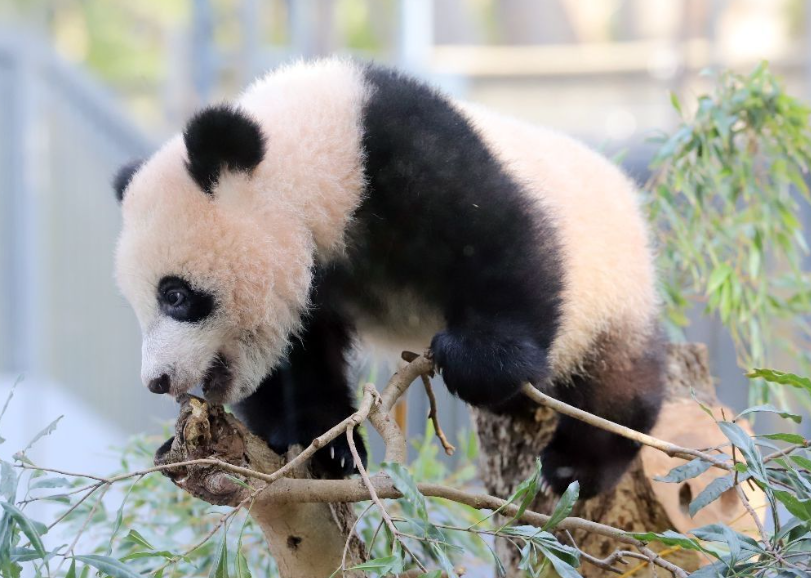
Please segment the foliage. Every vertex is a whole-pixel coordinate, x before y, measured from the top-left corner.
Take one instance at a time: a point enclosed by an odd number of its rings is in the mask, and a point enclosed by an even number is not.
[[[711,562],[691,576],[698,578],[735,576],[741,578],[807,576],[811,569],[811,453],[808,449],[811,443],[798,434],[776,433],[750,437],[736,422],[743,416],[760,411],[772,411],[771,406],[760,406],[743,411],[732,421],[718,420],[717,424],[728,440],[728,445],[718,449],[718,453],[734,462],[734,470],[718,478],[695,497],[689,507],[691,516],[720,497],[723,492],[744,484],[756,486],[764,492],[768,503],[769,530],[761,526],[756,534],[746,535],[723,524],[711,524],[692,530],[688,536],[673,532],[636,534],[637,538],[646,541],[658,541],[666,545],[699,551]],[[811,397],[811,380],[792,374],[768,370],[756,370],[750,374],[750,378],[760,378],[779,386],[791,386],[800,389],[806,397]],[[710,468],[706,461],[695,460],[673,470],[659,481],[679,483],[697,476]],[[791,421],[800,421],[799,417],[782,411],[781,416]],[[773,442],[783,442],[782,449]]]
[[[764,63],[747,76],[726,71],[717,75],[713,92],[699,97],[694,113],[686,112],[674,94],[671,102],[683,121],[673,134],[659,138],[660,147],[653,162],[654,175],[649,184],[648,212],[660,236],[659,269],[662,275],[668,316],[673,328],[687,326],[688,312],[696,303],[703,304],[707,313],[718,315],[733,337],[742,367],[762,366],[774,360],[772,342],[788,350],[795,358],[809,358],[807,313],[811,312],[811,277],[802,262],[808,251],[799,219],[800,201],[810,201],[805,178],[811,158],[811,132],[808,107],[786,93]],[[768,389],[755,387],[751,400],[767,398]]]
[[[11,460],[0,460],[0,491],[4,516],[0,519],[0,576],[14,578],[20,576],[24,567],[26,576],[89,576],[96,573],[117,578],[131,578],[138,575],[206,577],[214,567],[218,576],[246,577],[251,575],[278,576],[272,560],[267,556],[264,537],[245,511],[237,513],[221,523],[225,516],[236,513],[229,508],[214,507],[192,497],[158,474],[128,478],[114,486],[92,491],[96,480],[82,476],[71,477],[36,469],[23,452],[17,452]],[[135,437],[121,450],[121,470],[113,475],[146,469],[152,465],[154,450],[163,438]],[[51,504],[49,508],[39,508],[40,516],[43,510],[55,518],[49,526],[35,520],[31,511],[34,504]],[[53,423],[38,438],[53,431]]]
[[[158,474],[122,476],[114,486],[94,477],[47,472],[31,464],[24,451],[0,462],[0,576],[15,578],[21,575],[87,577],[93,573],[118,578],[155,575],[224,576],[277,575],[267,554],[262,535],[244,512],[212,507],[189,496]],[[461,467],[452,471],[438,460],[438,447],[429,421],[423,438],[415,442],[417,456],[409,469],[396,464],[381,464],[405,497],[386,504],[399,535],[393,536],[372,506],[360,507],[358,529],[373,557],[361,567],[371,576],[390,575],[420,564],[426,569],[424,576],[438,576],[439,570],[456,577],[458,564],[492,560],[501,575],[504,571],[492,548],[495,537],[505,538],[520,553],[521,567],[531,576],[547,575],[551,571],[565,578],[577,577],[582,555],[575,546],[560,542],[554,530],[570,513],[579,492],[575,482],[560,499],[544,528],[519,524],[518,517],[535,499],[540,487],[541,463],[507,500],[519,510],[507,519],[442,500],[429,500],[418,491],[417,480],[461,487],[474,481],[475,439],[471,434],[460,441]],[[765,492],[769,506],[770,529],[746,534],[719,523],[697,528],[686,535],[673,532],[633,534],[636,539],[697,551],[712,562],[692,576],[778,577],[803,575],[811,570],[811,443],[797,434],[780,432],[750,437],[736,421],[752,413],[777,411],[764,404],[746,410],[731,420],[717,419],[717,424],[730,443],[715,449],[716,458],[728,459],[733,468],[695,497],[690,507],[692,515],[740,484],[754,484]],[[121,450],[121,472],[139,472],[150,465],[156,440],[138,437]],[[811,379],[773,370],[757,369],[750,375],[782,387],[791,387],[811,398]],[[699,458],[673,469],[661,482],[680,483],[704,473],[711,466]],[[32,503],[55,503],[54,521],[47,526],[32,517]],[[58,419],[34,438],[33,444],[55,431]],[[800,420],[799,416],[780,411],[776,412],[790,423]]]

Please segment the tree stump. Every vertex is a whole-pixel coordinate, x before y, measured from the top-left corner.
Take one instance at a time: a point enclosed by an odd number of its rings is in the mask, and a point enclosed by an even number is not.
[[[749,534],[755,530],[737,496],[731,490],[691,519],[686,511],[690,501],[715,478],[724,474],[721,470],[711,469],[697,478],[677,485],[653,481],[654,476],[663,475],[683,461],[646,447],[613,490],[603,495],[576,504],[573,515],[629,531],[656,532],[672,529],[681,532],[712,522],[734,523],[735,529]],[[655,437],[697,449],[715,446],[726,441],[717,426],[690,397],[690,390],[719,417],[721,407],[716,397],[706,347],[701,344],[672,344],[667,347],[666,398],[658,424],[652,433]],[[535,470],[535,460],[551,437],[557,418],[555,411],[540,407],[532,420],[518,420],[474,409],[472,416],[481,447],[481,476],[488,493],[506,497]],[[588,554],[600,558],[608,556],[621,545],[611,539],[596,535],[581,534],[573,536],[579,547]],[[652,548],[668,560],[689,572],[707,562],[695,553],[651,544]],[[525,575],[517,567],[520,556],[506,540],[497,540],[496,550],[511,578]],[[557,500],[540,494],[530,508],[539,512],[550,512]],[[584,577],[617,576],[592,564],[583,564],[579,570]],[[747,492],[755,508],[764,503],[763,495]],[[635,578],[654,576],[648,564],[634,574]],[[631,560],[629,569],[637,563]]]

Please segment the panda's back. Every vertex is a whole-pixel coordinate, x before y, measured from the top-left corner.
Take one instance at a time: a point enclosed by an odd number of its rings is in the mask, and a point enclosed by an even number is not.
[[[448,308],[476,292],[475,283],[485,276],[502,277],[503,302],[511,304],[525,303],[523,317],[532,320],[542,340],[551,342],[550,358],[553,374],[567,375],[591,353],[601,338],[623,339],[632,350],[634,343],[643,344],[651,331],[656,308],[653,271],[646,230],[633,185],[610,161],[567,136],[474,107],[455,103],[423,83],[391,70],[335,58],[309,63],[300,63],[274,72],[246,92],[240,103],[265,125],[271,142],[269,158],[258,167],[270,185],[268,211],[282,202],[298,207],[314,234],[320,262],[334,262],[330,282],[338,287],[331,295],[350,314],[361,336],[394,349],[427,347],[431,335],[448,322]],[[462,276],[457,265],[472,260]]]
[[[551,358],[556,373],[568,372],[587,356],[601,338],[622,339],[632,350],[635,344],[642,346],[654,330],[657,305],[654,270],[647,227],[639,205],[639,194],[632,182],[615,164],[577,140],[553,130],[528,124],[476,106],[459,104],[460,108],[505,167],[541,205],[543,213],[553,220],[565,260],[561,326],[555,340]]]

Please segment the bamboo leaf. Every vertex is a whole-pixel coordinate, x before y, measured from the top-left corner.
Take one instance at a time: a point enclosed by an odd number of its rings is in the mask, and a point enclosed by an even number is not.
[[[754,413],[773,413],[778,415],[783,418],[792,420],[796,423],[800,423],[802,420],[801,416],[785,411],[781,410],[770,404],[765,404],[751,407],[743,411],[735,417],[734,422],[749,414]]]
[[[428,520],[425,498],[419,491],[416,483],[411,475],[403,465],[392,462],[383,462],[380,467],[391,477],[397,490],[401,492],[406,501],[412,506],[416,515],[423,520]]]
[[[31,520],[20,510],[10,503],[4,502],[0,502],[0,504],[8,515],[14,520],[22,531],[42,558],[46,557],[46,551],[42,542],[40,532],[37,528],[35,523]]]
[[[656,476],[654,480],[667,483],[680,483],[696,477],[700,475],[713,466],[708,461],[697,458],[674,468],[664,477]]]
[[[543,526],[542,530],[548,530],[553,529],[564,519],[571,513],[572,509],[578,498],[579,494],[579,483],[576,481],[570,483],[563,495],[559,499],[548,522]]]
[[[142,578],[140,574],[131,569],[119,560],[108,556],[96,555],[78,555],[73,558],[79,561],[100,571],[100,572],[113,578]]]

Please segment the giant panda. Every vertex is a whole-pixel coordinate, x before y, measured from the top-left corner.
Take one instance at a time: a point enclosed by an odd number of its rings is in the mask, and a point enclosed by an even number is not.
[[[147,160],[122,167],[114,182],[124,220],[116,252],[116,280],[135,311],[143,334],[141,379],[151,392],[177,396],[201,384],[207,399],[231,405],[248,426],[279,452],[294,444],[306,444],[354,411],[354,388],[347,378],[347,362],[358,343],[419,352],[427,346],[448,389],[466,403],[496,412],[524,416],[533,404],[518,391],[526,380],[559,399],[644,433],[654,425],[662,396],[662,347],[657,326],[657,293],[651,246],[634,185],[614,164],[570,137],[457,101],[406,74],[377,65],[335,58],[282,66],[256,82],[234,101],[201,109],[182,130]],[[558,494],[576,479],[585,498],[611,488],[639,450],[635,443],[563,416],[541,457],[545,484]],[[323,476],[342,477],[354,471],[347,443],[342,436],[315,455],[315,467]]]

